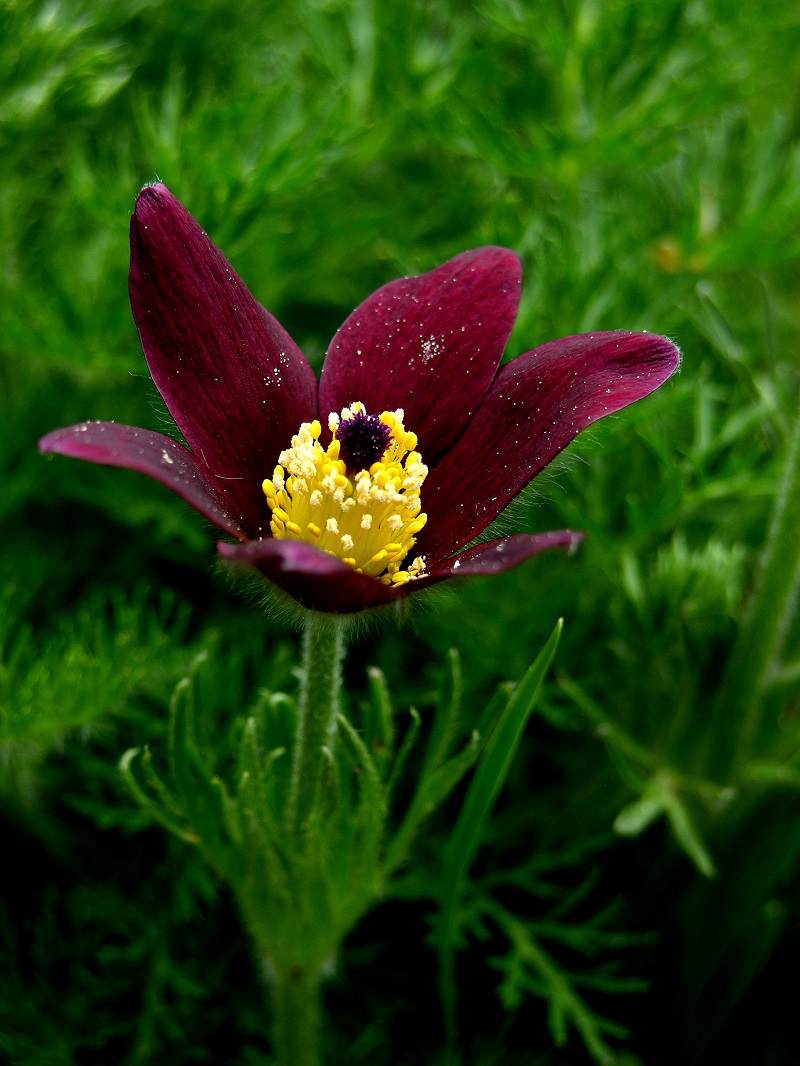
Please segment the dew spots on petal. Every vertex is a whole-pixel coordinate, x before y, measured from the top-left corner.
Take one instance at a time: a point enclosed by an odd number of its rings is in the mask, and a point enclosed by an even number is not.
[[[441,354],[443,348],[432,333],[427,339],[422,340],[421,347],[421,361],[426,365],[433,360],[436,356]]]

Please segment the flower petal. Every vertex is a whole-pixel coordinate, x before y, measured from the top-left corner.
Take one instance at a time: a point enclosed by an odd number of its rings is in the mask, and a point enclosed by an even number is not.
[[[314,546],[301,541],[268,537],[240,544],[218,543],[219,554],[227,561],[252,566],[307,608],[323,612],[347,614],[385,605],[405,595],[398,588],[383,584],[376,579],[357,572],[337,558]]]
[[[535,554],[556,547],[574,549],[585,538],[582,532],[565,530],[533,534],[518,534],[490,541],[476,546],[435,566],[428,574],[409,584],[413,589],[454,577],[487,576],[505,571],[520,564]]]
[[[570,337],[549,342],[503,366],[481,407],[464,434],[428,475],[421,498],[429,520],[417,540],[416,551],[427,556],[433,566],[481,533],[519,491],[588,425],[653,392],[672,374],[679,364],[679,351],[669,340],[652,334],[616,331]]]
[[[55,453],[88,460],[100,464],[132,469],[146,474],[170,488],[206,518],[223,530],[242,540],[244,533],[231,514],[230,500],[226,500],[225,489],[217,486],[207,471],[188,450],[174,440],[159,433],[111,422],[87,422],[51,432],[39,441],[39,450],[46,453]]]
[[[387,605],[426,587],[451,578],[494,574],[518,565],[534,554],[555,547],[575,547],[584,535],[571,530],[537,534],[520,534],[482,544],[440,564],[430,574],[398,586],[390,586],[357,572],[333,556],[301,541],[270,538],[238,544],[218,542],[218,551],[226,561],[252,566],[308,608],[324,612],[347,614]]]
[[[130,295],[133,312],[152,377],[189,446],[213,476],[235,479],[228,488],[250,533],[254,535],[265,512],[260,486],[264,477],[270,476],[281,450],[288,446],[301,423],[316,417],[317,382],[306,359],[280,324],[257,302],[219,249],[166,187],[160,184],[142,189],[131,223]]]
[[[456,440],[480,404],[493,379],[516,317],[521,283],[521,265],[516,255],[505,248],[486,247],[459,255],[430,273],[396,280],[380,288],[351,314],[334,337],[327,354],[320,383],[320,410],[323,417],[359,399],[372,414],[403,407],[406,427],[418,435],[423,460],[430,465]]]

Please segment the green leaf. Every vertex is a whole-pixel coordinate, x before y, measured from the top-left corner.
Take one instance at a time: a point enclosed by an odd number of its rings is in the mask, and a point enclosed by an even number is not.
[[[355,822],[358,832],[355,841],[355,852],[350,863],[350,882],[357,896],[365,895],[369,900],[375,880],[379,875],[379,861],[386,811],[386,791],[375,763],[365,743],[346,717],[340,714],[337,719],[343,740],[355,757],[359,772],[359,801],[356,809],[350,817]]]
[[[439,900],[440,914],[438,937],[443,1001],[447,1032],[451,1043],[455,1032],[456,993],[453,963],[458,904],[464,883],[484,836],[486,824],[507,776],[525,727],[540,695],[545,676],[555,655],[563,626],[563,620],[559,619],[549,639],[511,696],[482,753],[454,829],[450,837],[445,851]]]
[[[343,731],[343,736],[357,758],[361,771],[369,785],[369,793],[374,801],[378,801],[383,796],[383,788],[375,761],[363,740],[346,716],[340,713],[337,717],[337,723]]]
[[[418,711],[412,707],[409,711],[411,721],[403,738],[402,744],[393,765],[387,786],[387,795],[391,795],[401,774],[406,761],[413,747],[421,727],[421,718]]]
[[[647,792],[623,808],[617,816],[613,824],[614,831],[621,835],[628,836],[638,836],[664,813],[664,804],[662,798],[652,793]]]
[[[664,801],[665,811],[676,838],[681,848],[705,877],[712,878],[716,876],[716,867],[712,858],[695,825],[688,808],[678,795],[674,793],[667,792]]]
[[[563,971],[557,961],[548,953],[526,925],[511,915],[501,906],[492,903],[488,911],[507,936],[512,948],[510,956],[494,960],[493,965],[504,973],[499,991],[504,1004],[512,1009],[518,1006],[526,992],[546,999],[548,1003],[548,1025],[556,1047],[563,1047],[567,1044],[570,1025],[578,1031],[591,1057],[601,1066],[612,1066],[616,1057],[604,1038],[604,1032],[622,1039],[629,1034],[624,1028],[611,1020],[598,1015],[588,1007],[576,989],[576,980],[569,974]]]
[[[377,667],[369,667],[367,671],[370,693],[368,724],[366,739],[379,765],[383,765],[391,754],[394,741],[394,718],[389,691],[384,673]]]
[[[196,771],[201,768],[210,783],[211,775],[201,764],[197,756],[194,729],[194,677],[199,667],[206,661],[207,655],[204,651],[195,658],[189,674],[180,680],[176,686],[170,702],[169,737],[169,754],[171,775],[174,780],[178,794],[182,799],[191,801],[196,788]]]
[[[513,693],[483,750],[455,827],[449,839],[444,858],[441,899],[444,913],[449,912],[455,906],[461,883],[470,868],[483,837],[486,823],[499,793],[505,781],[525,727],[540,695],[544,679],[557,649],[563,625],[560,618],[546,644]]]
[[[461,707],[462,676],[460,658],[455,648],[449,650],[447,657],[448,668],[442,693],[437,704],[433,727],[426,751],[420,780],[424,781],[426,777],[440,766],[446,755],[457,729]]]
[[[676,790],[676,782],[667,775],[657,775],[650,781],[640,797],[625,807],[616,817],[613,827],[618,834],[629,836],[637,836],[662,815],[666,816],[681,848],[704,876],[711,878],[716,875],[716,868],[712,858],[696,827],[688,808]]]
[[[199,844],[199,837],[191,828],[174,816],[172,812],[164,807],[162,803],[152,797],[139,783],[133,771],[133,764],[143,749],[133,748],[125,752],[120,761],[119,768],[129,789],[142,808],[156,821],[174,834],[188,843],[195,845]]]
[[[440,805],[475,762],[481,750],[483,737],[474,729],[467,745],[461,751],[423,779],[418,786],[405,818],[387,850],[385,873],[392,872],[405,858],[409,847],[417,830],[423,821]]]
[[[220,809],[225,827],[230,838],[237,847],[241,847],[243,840],[243,835],[239,805],[237,799],[231,796],[223,780],[215,776],[212,781],[219,794]]]

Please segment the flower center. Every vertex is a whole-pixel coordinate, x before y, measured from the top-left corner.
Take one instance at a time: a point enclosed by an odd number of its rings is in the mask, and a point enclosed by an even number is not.
[[[274,537],[301,540],[324,549],[358,571],[397,586],[424,573],[424,559],[417,556],[405,570],[400,568],[428,517],[421,511],[420,490],[428,471],[416,449],[417,435],[404,430],[402,410],[369,416],[361,402],[354,402],[340,414],[330,413],[327,423],[333,439],[325,450],[320,443],[321,425],[318,420],[301,425],[289,448],[282,452],[271,479],[265,479],[262,486],[272,513],[271,528]]]
[[[340,445],[339,458],[344,461],[349,471],[367,470],[382,458],[392,439],[391,427],[377,415],[369,415],[363,410],[358,410],[349,418],[341,418],[334,434]]]

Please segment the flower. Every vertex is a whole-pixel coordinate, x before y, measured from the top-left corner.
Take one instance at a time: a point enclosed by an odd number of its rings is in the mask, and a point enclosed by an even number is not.
[[[386,604],[447,578],[501,572],[548,547],[575,545],[582,535],[572,531],[512,535],[463,550],[583,428],[659,388],[678,366],[679,352],[665,337],[626,331],[600,332],[550,341],[499,367],[517,314],[522,266],[513,251],[490,246],[463,253],[429,273],[385,284],[350,315],[331,342],[319,382],[293,339],[257,301],[202,228],[162,183],[143,188],[131,222],[130,297],[149,370],[187,445],[159,433],[109,422],[89,422],[52,432],[39,442],[40,449],[143,472],[163,483],[233,539],[217,545],[223,559],[251,565],[309,609],[346,614]]]

